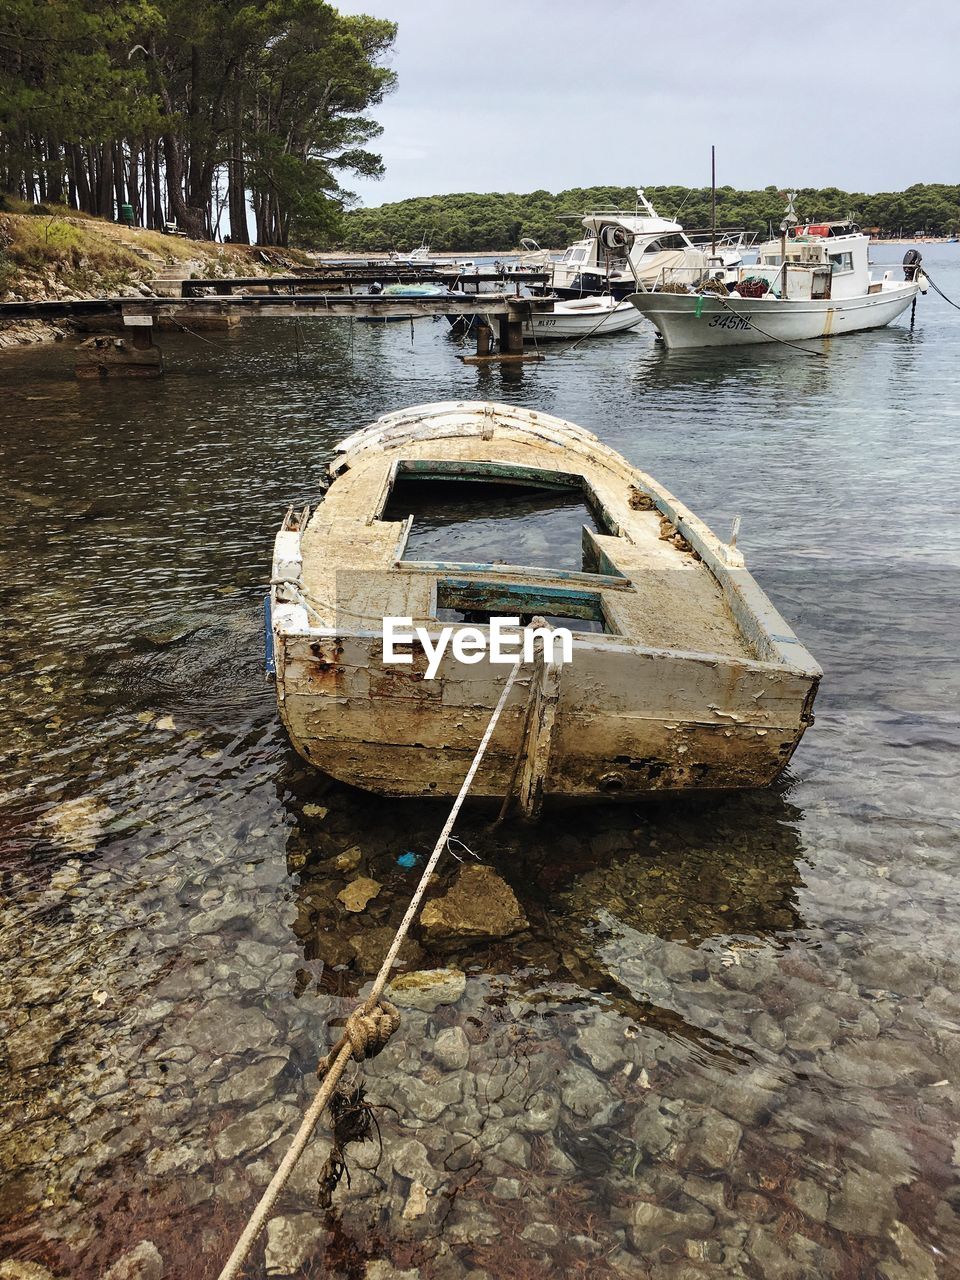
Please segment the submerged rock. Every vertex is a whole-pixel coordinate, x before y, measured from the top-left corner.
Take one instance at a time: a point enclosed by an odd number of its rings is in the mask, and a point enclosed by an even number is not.
[[[161,1280],[165,1270],[162,1256],[154,1243],[150,1241],[143,1241],[127,1252],[103,1274],[102,1280]]]
[[[421,929],[429,942],[465,941],[504,938],[528,928],[529,924],[511,888],[492,868],[485,866],[464,866],[459,872],[450,890],[444,895],[429,902],[421,913]]]
[[[437,1062],[448,1070],[463,1070],[467,1065],[469,1060],[470,1044],[462,1028],[458,1026],[453,1026],[445,1029],[438,1035],[432,1049],[433,1057]]]
[[[46,1268],[37,1263],[12,1259],[5,1259],[0,1264],[0,1280],[55,1280],[53,1273]]]
[[[408,1138],[389,1150],[389,1158],[396,1172],[413,1183],[428,1189],[437,1187],[443,1179],[431,1165],[426,1148],[423,1143],[414,1138]]]
[[[358,846],[354,846],[345,850],[333,858],[332,862],[335,869],[344,874],[352,873],[358,869],[362,860],[362,853]]]
[[[378,896],[382,888],[381,884],[367,877],[360,876],[337,895],[339,900],[348,912],[362,912],[371,901]]]
[[[658,1248],[669,1239],[681,1237],[685,1238],[708,1235],[714,1225],[714,1215],[705,1209],[700,1208],[683,1213],[649,1202],[641,1201],[631,1207],[626,1225],[627,1235],[635,1249],[645,1252]]]
[[[218,1091],[218,1101],[222,1104],[274,1096],[277,1081],[287,1065],[288,1056],[271,1056],[262,1058],[228,1078]]]
[[[392,979],[385,992],[388,999],[399,1007],[413,1008],[425,1012],[431,1012],[440,1005],[455,1004],[463,995],[466,985],[466,976],[464,971],[454,968],[418,970],[398,975]]]
[[[826,1189],[814,1181],[806,1179],[802,1179],[795,1182],[790,1189],[793,1201],[799,1211],[819,1224],[825,1222],[828,1208],[828,1194]]]
[[[889,1180],[873,1173],[852,1170],[844,1177],[840,1190],[830,1196],[828,1222],[837,1230],[861,1236],[881,1236],[888,1230],[891,1222],[896,1216],[898,1206],[894,1197],[895,1188]]]
[[[239,1118],[220,1132],[214,1141],[214,1150],[219,1159],[229,1163],[241,1154],[261,1150],[274,1140],[285,1129],[292,1129],[297,1117],[296,1108],[282,1103],[271,1103]]]
[[[372,975],[378,972],[395,936],[395,929],[388,927],[366,929],[349,939],[349,947],[353,954],[358,969],[362,974]],[[419,963],[423,957],[423,952],[416,942],[408,936],[401,945],[396,961],[399,965],[408,967]]]
[[[426,1188],[421,1182],[416,1180],[411,1183],[410,1191],[401,1215],[404,1219],[413,1220],[421,1217],[426,1213],[428,1206],[428,1197]]]
[[[304,1213],[275,1217],[268,1222],[265,1254],[266,1274],[287,1276],[297,1274],[305,1262],[316,1254],[325,1242],[327,1233],[314,1214]]]
[[[592,1020],[578,1030],[576,1047],[586,1057],[595,1071],[601,1074],[608,1074],[625,1060],[624,1037],[624,1020],[616,1013],[598,1012]]]
[[[68,801],[54,807],[43,816],[42,822],[50,828],[54,840],[77,853],[94,852],[102,835],[104,825],[113,815],[113,810],[93,797],[87,796]]]
[[[742,1138],[742,1128],[736,1121],[713,1111],[706,1113],[690,1137],[687,1153],[694,1161],[709,1169],[723,1170],[732,1164]]]
[[[367,1261],[363,1275],[365,1280],[420,1280],[421,1272],[415,1268],[404,1270],[397,1269],[388,1261],[381,1259],[371,1261]]]

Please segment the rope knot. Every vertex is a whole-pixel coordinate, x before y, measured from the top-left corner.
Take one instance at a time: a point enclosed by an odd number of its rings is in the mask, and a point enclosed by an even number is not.
[[[368,1013],[362,1006],[354,1010],[347,1018],[342,1036],[329,1052],[318,1062],[317,1073],[322,1078],[343,1047],[350,1045],[352,1058],[358,1062],[376,1056],[386,1045],[401,1023],[401,1016],[397,1008],[387,1000],[381,1000]]]

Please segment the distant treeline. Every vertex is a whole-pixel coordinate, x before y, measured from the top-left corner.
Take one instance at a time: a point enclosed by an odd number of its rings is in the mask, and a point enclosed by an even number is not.
[[[392,87],[396,77],[383,63],[395,40],[396,24],[363,15],[344,15],[320,0],[74,0],[4,0],[0,22],[0,189],[29,203],[62,205],[111,219],[129,216],[138,224],[159,229],[170,220],[192,236],[248,242],[248,207],[252,209],[258,243],[286,245],[291,235],[302,243],[324,243],[338,231],[343,197],[338,175],[344,172],[372,176],[382,172],[381,158],[365,147],[381,127],[364,113]]]
[[[357,251],[411,250],[425,238],[435,250],[470,250],[505,249],[518,245],[522,236],[534,239],[544,248],[559,248],[573,241],[579,228],[578,219],[586,210],[604,208],[634,209],[637,189],[630,187],[571,188],[555,195],[542,189],[531,193],[468,193],[421,197],[371,208],[351,210],[343,219],[342,247]],[[901,192],[869,194],[845,192],[833,187],[799,189],[795,208],[804,221],[851,217],[864,227],[875,228],[884,236],[955,235],[960,229],[960,185],[917,184]],[[717,189],[717,226],[741,228],[764,235],[778,227],[786,204],[781,190],[772,185],[761,190],[742,191],[726,186]],[[661,216],[678,219],[688,229],[708,228],[711,220],[711,192],[709,187],[651,186],[645,192]]]

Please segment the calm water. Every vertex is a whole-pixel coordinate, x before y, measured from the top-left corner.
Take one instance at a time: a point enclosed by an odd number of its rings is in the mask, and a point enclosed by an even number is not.
[[[332,443],[385,410],[460,396],[517,402],[578,421],[653,474],[724,535],[738,513],[747,562],[825,669],[816,720],[780,786],[758,795],[549,816],[540,827],[488,829],[485,816],[467,813],[458,834],[512,885],[531,928],[497,945],[414,952],[411,967],[461,969],[439,998],[425,1000],[365,1075],[384,1141],[362,1146],[328,1213],[315,1207],[324,1132],[312,1144],[246,1274],[392,1276],[376,1259],[428,1280],[516,1276],[937,1278],[953,1275],[960,1242],[960,1014],[957,655],[960,560],[960,315],[931,294],[919,304],[917,325],[835,340],[826,360],[775,347],[734,355],[666,355],[645,328],[511,371],[462,366],[444,327],[305,322],[301,359],[284,322],[257,322],[205,342],[165,335],[167,375],[160,383],[76,384],[69,346],[17,351],[0,357],[5,499],[0,515],[3,616],[2,796],[3,992],[2,1248],[72,1277],[97,1277],[125,1248],[152,1240],[170,1277],[214,1277],[312,1093],[315,1060],[383,952],[415,882],[396,857],[431,848],[445,808],[370,799],[308,772],[286,743],[261,666],[260,606],[275,529],[287,505],[315,500]],[[925,259],[943,289],[960,300],[958,247],[925,247]],[[361,873],[383,886],[364,913],[346,913],[336,895]]]

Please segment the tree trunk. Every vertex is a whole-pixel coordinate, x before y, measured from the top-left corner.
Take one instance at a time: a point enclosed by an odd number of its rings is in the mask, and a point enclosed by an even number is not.
[[[58,203],[63,203],[63,165],[60,145],[55,139],[47,138],[46,148],[48,171],[47,183],[49,198]]]
[[[92,213],[91,206],[90,188],[84,161],[84,153],[79,144],[74,143],[68,147],[68,161],[71,185],[76,197],[76,205],[79,210]]]
[[[151,178],[154,190],[155,214],[154,228],[161,231],[166,220],[165,208],[162,196],[162,191],[160,161],[160,150],[158,142],[155,138],[151,144],[152,170]]]
[[[90,212],[96,216],[100,215],[102,211],[101,200],[101,168],[96,148],[91,143],[86,146],[86,159],[89,178],[90,196]]]
[[[238,84],[234,91],[230,157],[228,161],[228,194],[230,229],[231,240],[236,243],[249,244],[246,201],[244,155],[243,147],[241,90]]]
[[[36,162],[37,182],[40,203],[45,202],[47,198],[47,176],[46,159],[40,138],[34,138],[31,150]]]
[[[162,138],[167,181],[168,208],[178,224],[178,228],[194,239],[204,239],[204,210],[190,207],[186,202],[183,191],[183,169],[182,154],[177,136],[171,133],[165,133]]]
[[[144,148],[144,161],[143,165],[144,177],[145,225],[149,228],[155,229],[158,225],[155,210],[152,161],[153,153],[153,142],[147,138]]]
[[[116,199],[117,220],[123,223],[122,206],[127,202],[125,191],[125,169],[122,143],[115,141],[111,144],[111,162],[114,178],[114,188]]]
[[[133,207],[135,225],[142,225],[142,208],[140,194],[139,171],[139,146],[131,139],[129,146],[129,179],[128,186],[130,201]]]

